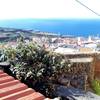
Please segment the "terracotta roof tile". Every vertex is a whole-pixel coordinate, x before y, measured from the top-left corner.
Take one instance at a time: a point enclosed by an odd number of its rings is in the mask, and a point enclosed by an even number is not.
[[[16,80],[12,77],[0,70],[0,100],[44,100],[45,98],[41,93],[37,92],[34,91],[36,90],[26,87],[28,86],[22,83],[18,80]]]

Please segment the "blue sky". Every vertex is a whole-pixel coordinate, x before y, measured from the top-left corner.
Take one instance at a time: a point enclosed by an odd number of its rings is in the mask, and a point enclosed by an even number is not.
[[[0,0],[0,19],[10,19],[27,18],[48,18],[46,19],[51,18],[87,18],[85,19],[90,18],[88,19],[95,18],[93,19],[97,18],[100,18],[100,17],[99,17],[78,3],[74,0]],[[86,5],[90,8],[99,13],[100,13],[100,9],[99,4],[100,6],[100,0],[78,0],[80,1]]]

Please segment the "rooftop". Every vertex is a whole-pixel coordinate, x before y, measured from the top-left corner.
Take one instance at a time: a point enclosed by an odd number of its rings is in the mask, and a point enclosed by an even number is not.
[[[33,89],[32,88],[28,88],[27,85],[26,85],[22,83],[18,80],[16,80],[12,77],[5,73],[1,70],[0,71],[0,100],[44,100],[45,98],[41,93],[37,92]]]

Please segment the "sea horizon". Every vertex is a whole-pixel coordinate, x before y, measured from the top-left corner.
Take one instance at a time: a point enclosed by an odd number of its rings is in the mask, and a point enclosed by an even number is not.
[[[91,35],[92,36],[99,36],[100,32],[100,19],[11,19],[9,20],[0,20],[0,27],[13,28],[20,29],[37,30],[45,32],[56,33],[56,34],[67,35],[78,36],[87,37]]]

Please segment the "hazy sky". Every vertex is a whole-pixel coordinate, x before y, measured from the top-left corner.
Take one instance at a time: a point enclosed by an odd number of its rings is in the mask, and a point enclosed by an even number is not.
[[[25,18],[100,18],[100,17],[99,17],[90,11],[86,9],[86,8],[82,6],[74,0],[0,0],[0,19],[4,19]],[[100,0],[78,0],[82,2],[89,7],[100,14]]]

